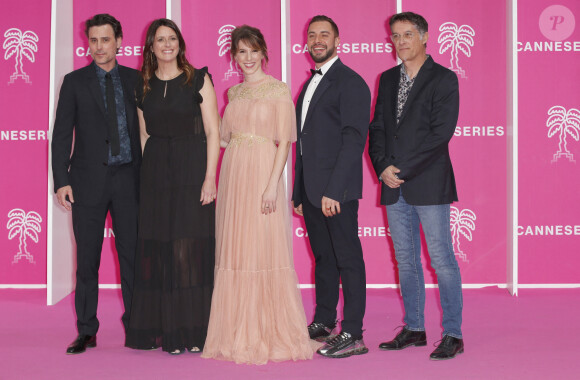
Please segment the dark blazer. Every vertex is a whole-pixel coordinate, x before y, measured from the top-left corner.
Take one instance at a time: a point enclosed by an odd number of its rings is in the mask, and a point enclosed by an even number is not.
[[[52,138],[52,164],[55,192],[60,188],[68,185],[72,186],[75,202],[89,205],[97,203],[104,189],[109,150],[107,120],[104,102],[94,65],[92,64],[67,74],[61,87]],[[137,70],[119,65],[118,69],[123,85],[128,130],[131,142],[132,164],[135,169],[135,177],[138,182],[138,172],[141,160],[141,151],[139,127],[134,94],[139,75]],[[74,149],[71,157],[74,132]]]
[[[414,205],[426,205],[447,204],[458,200],[454,175],[449,153],[448,144],[454,133],[458,119],[459,103],[458,81],[455,73],[434,62],[429,56],[418,73],[405,105],[398,126],[396,122],[397,102],[401,65],[386,71],[381,75],[374,117],[370,125],[369,152],[374,168],[378,176],[389,166],[393,165],[402,171],[397,176],[405,181],[401,186],[402,195],[407,203]],[[399,188],[393,189],[382,183],[381,204],[395,204],[399,197]]]
[[[297,134],[294,188],[292,198],[295,206],[301,204],[305,195],[301,193],[301,181],[304,181],[306,195],[312,204],[320,208],[322,196],[325,196],[341,203],[362,198],[362,155],[366,142],[370,117],[370,91],[364,80],[338,59],[325,74],[321,80],[312,98],[304,124],[304,128],[301,128],[302,106],[305,92],[312,78],[309,79],[303,87],[296,106],[297,124]]]

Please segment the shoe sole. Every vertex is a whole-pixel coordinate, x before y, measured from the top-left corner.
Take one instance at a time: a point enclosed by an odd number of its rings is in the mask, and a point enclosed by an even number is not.
[[[67,355],[75,355],[80,354],[86,352],[86,349],[78,352],[66,352]],[[96,343],[92,344],[89,344],[85,347],[88,348],[94,348],[96,347]]]
[[[325,357],[332,358],[344,358],[349,357],[355,355],[361,355],[365,354],[369,352],[368,348],[363,348],[365,349],[355,350],[338,355],[329,355],[321,353],[317,351],[317,353]]]
[[[458,351],[455,355],[449,357],[443,358],[436,358],[430,357],[430,360],[437,361],[447,360],[455,358],[458,355],[464,353],[464,349],[462,347],[462,349]]]
[[[425,346],[427,345],[427,341],[420,341],[422,342],[417,342],[408,344],[404,346],[396,348],[385,348],[379,347],[380,350],[389,351],[400,350],[413,346],[420,347]]]

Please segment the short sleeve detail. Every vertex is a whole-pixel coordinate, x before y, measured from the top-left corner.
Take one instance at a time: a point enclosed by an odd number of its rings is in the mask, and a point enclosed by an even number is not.
[[[200,92],[204,85],[205,79],[205,77],[206,73],[209,77],[212,84],[213,86],[213,82],[211,74],[208,72],[208,68],[207,66],[200,69],[196,69],[195,72],[194,78],[195,94],[196,100],[199,104],[203,102],[203,98]]]
[[[270,76],[259,83],[253,83],[243,82],[232,87],[228,91],[229,102],[222,120],[222,139],[226,141],[232,133],[243,133],[266,138],[275,142],[296,140],[296,126],[294,106],[288,86]]]

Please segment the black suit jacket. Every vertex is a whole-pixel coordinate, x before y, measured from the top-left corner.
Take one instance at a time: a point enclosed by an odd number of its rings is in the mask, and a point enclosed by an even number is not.
[[[398,126],[396,122],[396,111],[401,65],[384,72],[381,76],[374,117],[370,125],[369,152],[374,168],[378,176],[389,166],[393,165],[402,171],[397,175],[405,181],[400,187],[406,202],[413,205],[430,205],[451,203],[458,200],[454,175],[449,153],[448,144],[454,133],[458,119],[459,103],[458,81],[455,73],[434,62],[429,56],[418,73],[405,105]],[[395,204],[399,197],[399,188],[391,189],[382,182],[381,204]]]
[[[321,80],[311,100],[303,129],[301,125],[302,107],[305,92],[311,79],[307,81],[303,87],[296,106],[297,124],[297,134],[294,188],[292,197],[295,206],[301,204],[305,195],[314,206],[321,207],[321,198],[325,196],[341,203],[362,198],[362,155],[366,142],[370,117],[370,91],[364,80],[338,59],[325,74]],[[304,181],[306,194],[301,193],[301,181]]]
[[[61,87],[52,138],[52,164],[55,192],[60,188],[68,185],[72,186],[75,203],[94,205],[99,201],[104,189],[109,151],[107,119],[103,97],[93,62],[90,65],[67,74]],[[138,172],[141,160],[141,152],[139,128],[135,99],[135,90],[139,75],[137,70],[119,65],[118,69],[123,85],[128,130],[131,142],[132,162],[135,172],[135,178],[138,182]],[[74,134],[74,148],[71,156]]]

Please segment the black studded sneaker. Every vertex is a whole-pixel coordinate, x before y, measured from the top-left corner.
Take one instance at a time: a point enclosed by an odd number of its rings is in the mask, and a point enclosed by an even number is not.
[[[311,340],[315,340],[320,342],[324,342],[331,337],[331,332],[335,329],[336,325],[336,320],[331,326],[327,326],[322,323],[312,322],[308,327],[308,332]]]
[[[366,347],[362,338],[358,339],[355,338],[350,334],[346,332],[341,332],[340,334],[327,341],[325,345],[318,350],[317,353],[326,357],[335,358],[343,358],[355,355],[360,355],[368,353],[368,348]]]

